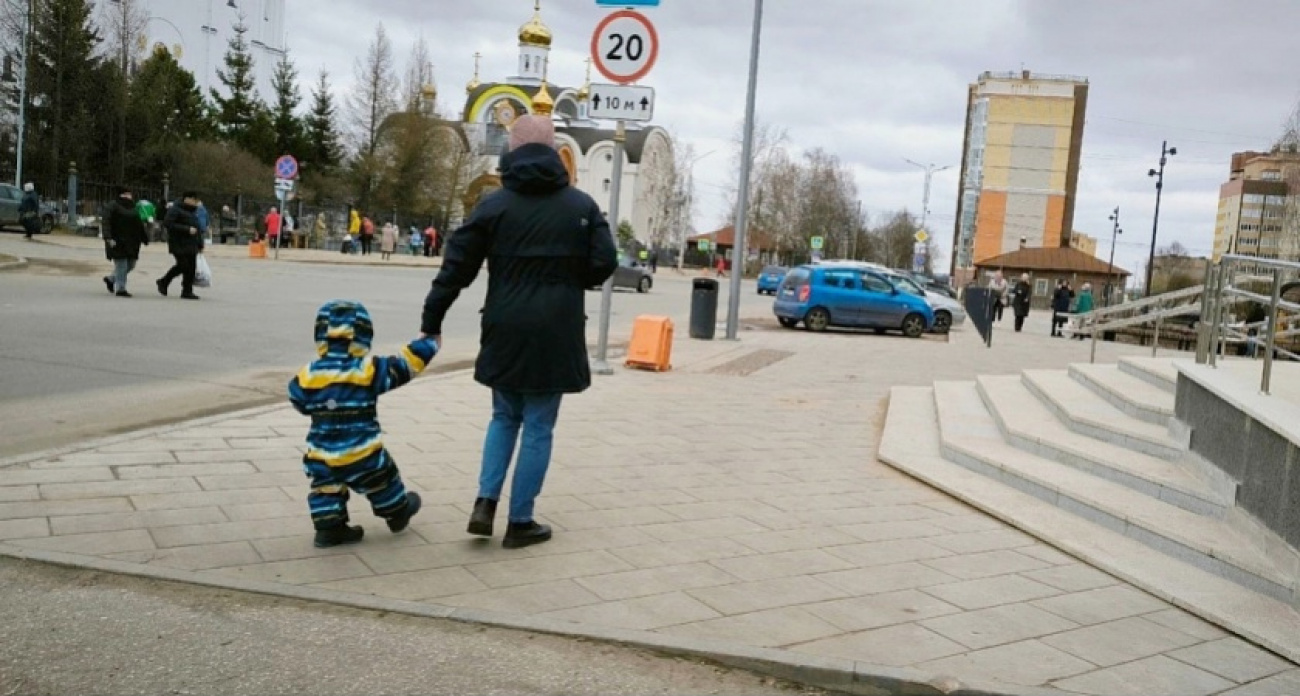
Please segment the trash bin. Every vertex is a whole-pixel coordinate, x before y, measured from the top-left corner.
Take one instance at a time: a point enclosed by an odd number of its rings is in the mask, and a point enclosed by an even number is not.
[[[698,278],[693,281],[689,334],[690,338],[695,339],[712,340],[715,335],[717,319],[718,291],[718,283],[715,279],[703,278]]]

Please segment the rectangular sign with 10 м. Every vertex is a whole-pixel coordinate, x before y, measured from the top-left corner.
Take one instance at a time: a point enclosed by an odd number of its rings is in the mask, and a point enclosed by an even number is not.
[[[603,84],[593,84],[591,89],[589,117],[595,119],[635,121],[649,121],[653,119],[654,107],[654,88],[641,86]]]

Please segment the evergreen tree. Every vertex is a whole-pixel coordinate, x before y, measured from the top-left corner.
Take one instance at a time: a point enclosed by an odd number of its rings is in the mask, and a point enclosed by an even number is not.
[[[312,92],[312,107],[305,120],[306,140],[306,157],[319,170],[326,171],[334,169],[342,162],[343,152],[337,122],[337,113],[327,71],[322,70],[317,83]]]
[[[302,101],[301,93],[298,84],[298,72],[285,53],[277,64],[272,83],[275,99],[272,114],[272,123],[275,136],[276,155],[291,154],[301,158],[307,155],[307,147],[304,123],[297,113],[298,108]]]
[[[254,72],[254,59],[250,51],[247,36],[249,28],[242,18],[233,26],[234,35],[230,40],[224,59],[224,68],[218,70],[218,77],[225,90],[225,95],[214,88],[211,93],[215,111],[215,123],[219,137],[225,141],[237,145],[259,157],[269,160],[274,157],[275,144],[273,127],[266,107],[258,96]]]
[[[129,180],[157,178],[160,172],[176,172],[177,148],[182,142],[202,140],[212,137],[213,128],[208,119],[209,110],[193,74],[181,66],[167,49],[158,49],[142,63],[132,83],[127,111],[128,129],[127,140],[131,153],[128,163]]]
[[[31,48],[28,59],[29,138],[27,144],[28,179],[38,182],[49,191],[65,174],[70,161],[76,161],[81,172],[109,171],[111,155],[111,137],[95,137],[96,115],[102,111],[103,91],[113,87],[104,83],[108,76],[99,57],[101,38],[96,29],[89,0],[42,0],[33,5]]]

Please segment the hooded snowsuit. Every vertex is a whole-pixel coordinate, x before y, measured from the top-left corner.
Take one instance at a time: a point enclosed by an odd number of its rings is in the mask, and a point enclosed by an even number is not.
[[[298,411],[312,418],[307,440],[308,450],[303,459],[305,472],[311,481],[310,512],[316,530],[331,529],[347,523],[349,488],[367,497],[377,517],[388,519],[407,509],[407,493],[396,466],[383,444],[377,414],[378,396],[404,385],[427,367],[439,348],[432,339],[418,339],[405,346],[399,355],[388,357],[369,356],[374,329],[368,312],[359,302],[336,300],[326,303],[317,314],[314,333],[320,358],[306,366],[288,383],[289,400]]]

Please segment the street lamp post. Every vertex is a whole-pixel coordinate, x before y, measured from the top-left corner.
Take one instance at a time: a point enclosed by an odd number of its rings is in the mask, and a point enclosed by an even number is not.
[[[749,73],[744,126],[743,131],[741,165],[733,253],[733,260],[740,263],[733,264],[729,300],[729,309],[726,327],[726,340],[738,340],[740,301],[743,274],[747,253],[747,241],[748,209],[750,190],[750,179],[753,162],[753,148],[756,102],[763,9],[764,0],[755,0],[751,45]]]
[[[926,229],[926,225],[928,220],[930,195],[933,175],[954,167],[950,165],[942,167],[938,167],[934,164],[924,165],[909,159],[903,158],[906,162],[921,169],[926,172],[923,200],[923,206],[920,225],[921,229]]]
[[[1152,286],[1154,266],[1154,259],[1158,233],[1159,216],[1163,186],[1163,179],[1168,158],[1177,154],[1176,148],[1168,146],[1167,141],[1162,141],[1162,152],[1159,162],[1159,169],[1153,169],[1149,170],[1148,176],[1156,178],[1156,189],[1157,193],[1153,221],[1152,239],[1146,276],[1145,294],[1149,297],[1152,293]]]
[[[1112,244],[1110,253],[1109,272],[1114,278],[1117,282],[1119,277],[1115,271],[1114,260],[1118,235],[1122,234],[1122,230],[1119,225],[1120,223],[1120,208],[1117,206],[1109,219],[1113,224]],[[1105,304],[1106,308],[1110,306],[1113,295],[1114,285],[1110,285],[1108,289]]]
[[[28,74],[32,10],[30,0],[17,4],[23,13],[23,26],[21,38],[22,46],[21,54],[20,89],[16,144],[15,180],[14,185],[21,188],[23,174],[26,121],[26,110],[28,79]]]

